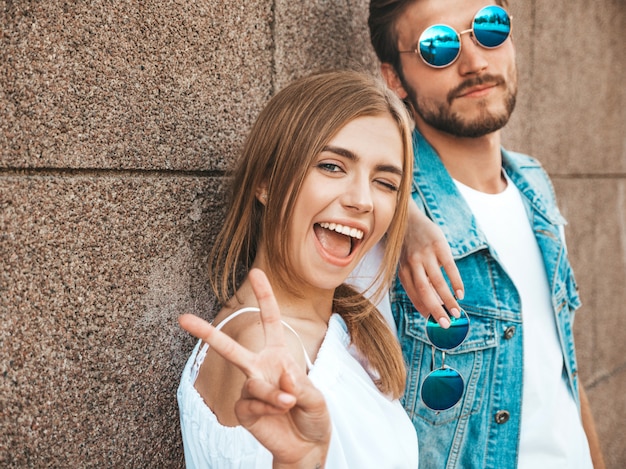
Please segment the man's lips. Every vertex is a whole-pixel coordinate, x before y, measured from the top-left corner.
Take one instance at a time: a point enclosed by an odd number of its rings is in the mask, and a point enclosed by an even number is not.
[[[493,84],[489,84],[472,87],[461,91],[456,97],[458,98],[462,97],[481,96],[487,94],[488,91],[497,86],[494,82]]]
[[[481,96],[489,93],[491,89],[499,86],[505,83],[504,79],[500,76],[496,75],[486,75],[481,77],[469,79],[462,83],[448,94],[448,102],[451,103],[455,99],[465,97]]]

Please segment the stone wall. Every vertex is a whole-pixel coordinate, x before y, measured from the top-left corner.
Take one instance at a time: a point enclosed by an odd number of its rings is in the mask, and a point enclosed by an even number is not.
[[[80,2],[5,0],[0,6],[0,467],[183,467],[175,393],[180,372],[194,341],[177,328],[176,317],[185,311],[211,317],[213,302],[205,278],[206,254],[223,216],[224,170],[236,155],[251,123],[268,98],[293,78],[317,69],[358,66],[374,72],[378,68],[367,38],[367,0],[320,1],[105,1]],[[601,0],[591,6],[583,0],[511,2],[520,71],[519,106],[504,136],[508,147],[538,156],[551,174],[568,224],[568,244],[584,303],[576,323],[581,375],[590,395],[609,467],[625,467],[626,375],[626,321],[620,321],[626,302],[626,121],[625,56],[626,4],[621,0]]]

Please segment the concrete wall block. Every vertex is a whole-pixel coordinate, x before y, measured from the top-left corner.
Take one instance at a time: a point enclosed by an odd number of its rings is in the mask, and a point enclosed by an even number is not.
[[[271,93],[273,40],[270,27],[273,19],[270,3],[261,1],[197,2],[121,1],[114,4],[100,0],[89,3],[18,1],[6,3],[0,12],[0,63],[2,67],[0,94],[3,104],[0,110],[0,167],[13,167],[173,169],[224,169],[245,133]]]
[[[286,0],[276,0],[276,24],[275,28],[276,48],[276,89],[279,90],[295,78],[311,72],[329,69],[350,67],[375,72],[378,68],[378,63],[370,42],[367,21],[369,2],[365,0],[291,2]]]
[[[533,107],[533,130],[538,156],[544,160],[548,170],[562,174],[626,174],[626,95],[623,84],[626,80],[626,49],[614,46],[622,41],[626,24],[626,9],[623,2],[607,1],[592,5],[583,0],[565,2],[536,2],[534,37],[532,48],[534,76],[532,83]]]
[[[626,304],[626,291],[623,287],[623,280],[626,276],[626,181],[618,180],[557,179],[555,183],[562,211],[569,223],[566,228],[568,251],[576,276],[583,306],[576,318],[576,332],[580,337],[578,342],[581,373],[589,384],[600,380],[626,365],[623,347],[616,347],[610,336],[626,337],[626,324],[623,324],[621,304]]]
[[[503,132],[503,142],[507,147],[529,154],[533,154],[533,132],[532,121],[525,117],[532,114],[533,96],[531,90],[531,84],[535,70],[532,66],[532,50],[528,45],[533,43],[534,12],[533,2],[510,2],[509,10],[512,17],[512,37],[515,45],[518,70],[518,92],[515,111]]]
[[[606,404],[593,406],[595,422],[601,422],[602,426],[598,429],[607,469],[619,469],[625,467],[626,461],[626,445],[622,442],[625,428],[624,419],[626,412],[626,400],[620,398],[623,394],[626,381],[626,371],[623,366],[609,378],[598,381],[593,388],[587,391],[590,402],[605,402]]]
[[[188,311],[210,318],[214,307],[206,280],[206,257],[212,239],[221,226],[223,189],[219,180],[200,178],[86,176],[82,177],[31,177],[5,177],[0,179],[0,224],[2,261],[0,265],[0,361],[3,375],[0,379],[2,427],[0,434],[0,463],[5,467],[180,467],[182,454],[175,393],[183,365],[194,341],[177,326],[176,317]]]
[[[554,181],[563,214],[568,220],[566,232],[569,255],[575,272],[583,305],[576,316],[575,331],[580,376],[588,393],[608,468],[622,468],[626,462],[626,453],[616,434],[623,434],[626,402],[619,390],[626,386],[626,361],[624,341],[626,334],[622,305],[626,304],[626,291],[623,285],[626,274],[626,181],[622,179],[558,179]]]

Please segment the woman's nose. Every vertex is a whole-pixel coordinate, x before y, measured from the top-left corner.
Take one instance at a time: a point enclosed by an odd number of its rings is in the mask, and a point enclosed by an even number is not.
[[[346,191],[342,197],[342,204],[346,207],[361,212],[370,212],[373,208],[372,189],[369,180],[356,179],[349,183]]]

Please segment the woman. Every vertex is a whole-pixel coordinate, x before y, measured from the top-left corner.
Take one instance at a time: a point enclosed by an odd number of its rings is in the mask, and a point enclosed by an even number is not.
[[[368,250],[385,236],[385,250],[373,297],[378,298],[389,285],[397,264],[406,222],[412,168],[411,121],[401,101],[380,82],[361,73],[344,71],[319,74],[295,81],[273,97],[254,124],[232,181],[232,204],[211,256],[211,283],[223,306],[214,319],[217,329],[197,317],[185,315],[180,318],[181,326],[203,340],[197,344],[183,372],[178,397],[187,467],[317,467],[348,468],[372,466],[416,468],[417,464],[417,440],[413,426],[398,401],[404,389],[405,372],[397,340],[372,303],[343,283]],[[242,268],[246,274],[241,280],[236,275]]]

